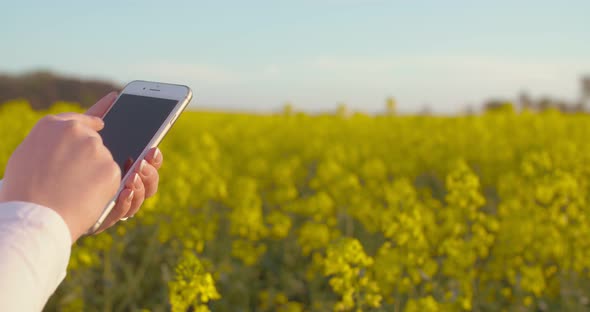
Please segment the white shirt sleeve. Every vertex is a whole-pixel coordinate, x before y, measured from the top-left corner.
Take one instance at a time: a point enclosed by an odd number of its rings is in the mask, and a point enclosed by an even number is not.
[[[31,203],[13,201],[0,203],[0,311],[41,311],[48,300],[65,277],[72,244],[69,229],[59,214],[49,208]]]

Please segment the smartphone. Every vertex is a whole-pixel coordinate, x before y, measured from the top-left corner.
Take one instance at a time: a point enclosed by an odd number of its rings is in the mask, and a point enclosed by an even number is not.
[[[144,81],[133,81],[126,85],[112,105],[103,116],[104,128],[99,132],[105,145],[110,151],[114,159],[121,168],[123,182],[133,173],[140,162],[151,148],[158,146],[161,141],[188,104],[192,98],[192,92],[189,87],[182,85]],[[120,193],[125,188],[122,182],[116,194],[105,207],[96,223],[88,230],[87,234],[95,233],[112,210]]]

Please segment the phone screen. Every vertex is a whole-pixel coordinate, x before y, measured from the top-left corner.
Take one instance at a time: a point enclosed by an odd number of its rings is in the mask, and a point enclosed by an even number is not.
[[[104,145],[109,149],[112,154],[114,159],[120,167],[123,177],[135,161],[157,132],[177,104],[177,100],[150,97],[126,94],[122,94],[103,119],[105,126],[99,133],[103,140]]]

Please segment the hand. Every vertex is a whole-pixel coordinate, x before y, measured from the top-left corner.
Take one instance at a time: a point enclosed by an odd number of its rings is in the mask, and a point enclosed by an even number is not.
[[[73,243],[94,224],[107,203],[115,194],[120,184],[121,173],[110,152],[104,145],[98,132],[104,125],[100,118],[75,113],[46,116],[39,121],[11,156],[6,167],[3,186],[0,190],[0,201],[21,201],[39,204],[54,210],[62,217],[70,231]]]
[[[158,148],[153,148],[148,152],[146,157],[135,172],[125,181],[125,189],[120,193],[115,206],[109,215],[100,227],[97,233],[104,231],[122,219],[130,218],[137,212],[145,199],[154,195],[158,189],[159,177],[158,170],[161,166],[163,162],[163,158],[162,154]]]
[[[109,228],[122,219],[132,217],[139,209],[143,203],[144,199],[148,198],[154,195],[158,189],[159,177],[158,171],[163,162],[163,156],[158,148],[153,148],[147,154],[145,158],[137,169],[125,182],[125,189],[120,193],[115,206],[96,233],[99,233]],[[117,94],[112,92],[100,100],[85,113],[88,115],[99,117],[103,117],[106,112],[116,100]]]

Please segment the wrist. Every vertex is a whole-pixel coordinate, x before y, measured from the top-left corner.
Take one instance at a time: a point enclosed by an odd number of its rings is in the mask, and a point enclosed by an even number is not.
[[[48,206],[47,208],[52,210],[60,216],[66,225],[69,231],[72,243],[73,244],[82,236],[83,232],[82,232],[75,226],[76,224],[72,218],[56,209],[53,208]]]

